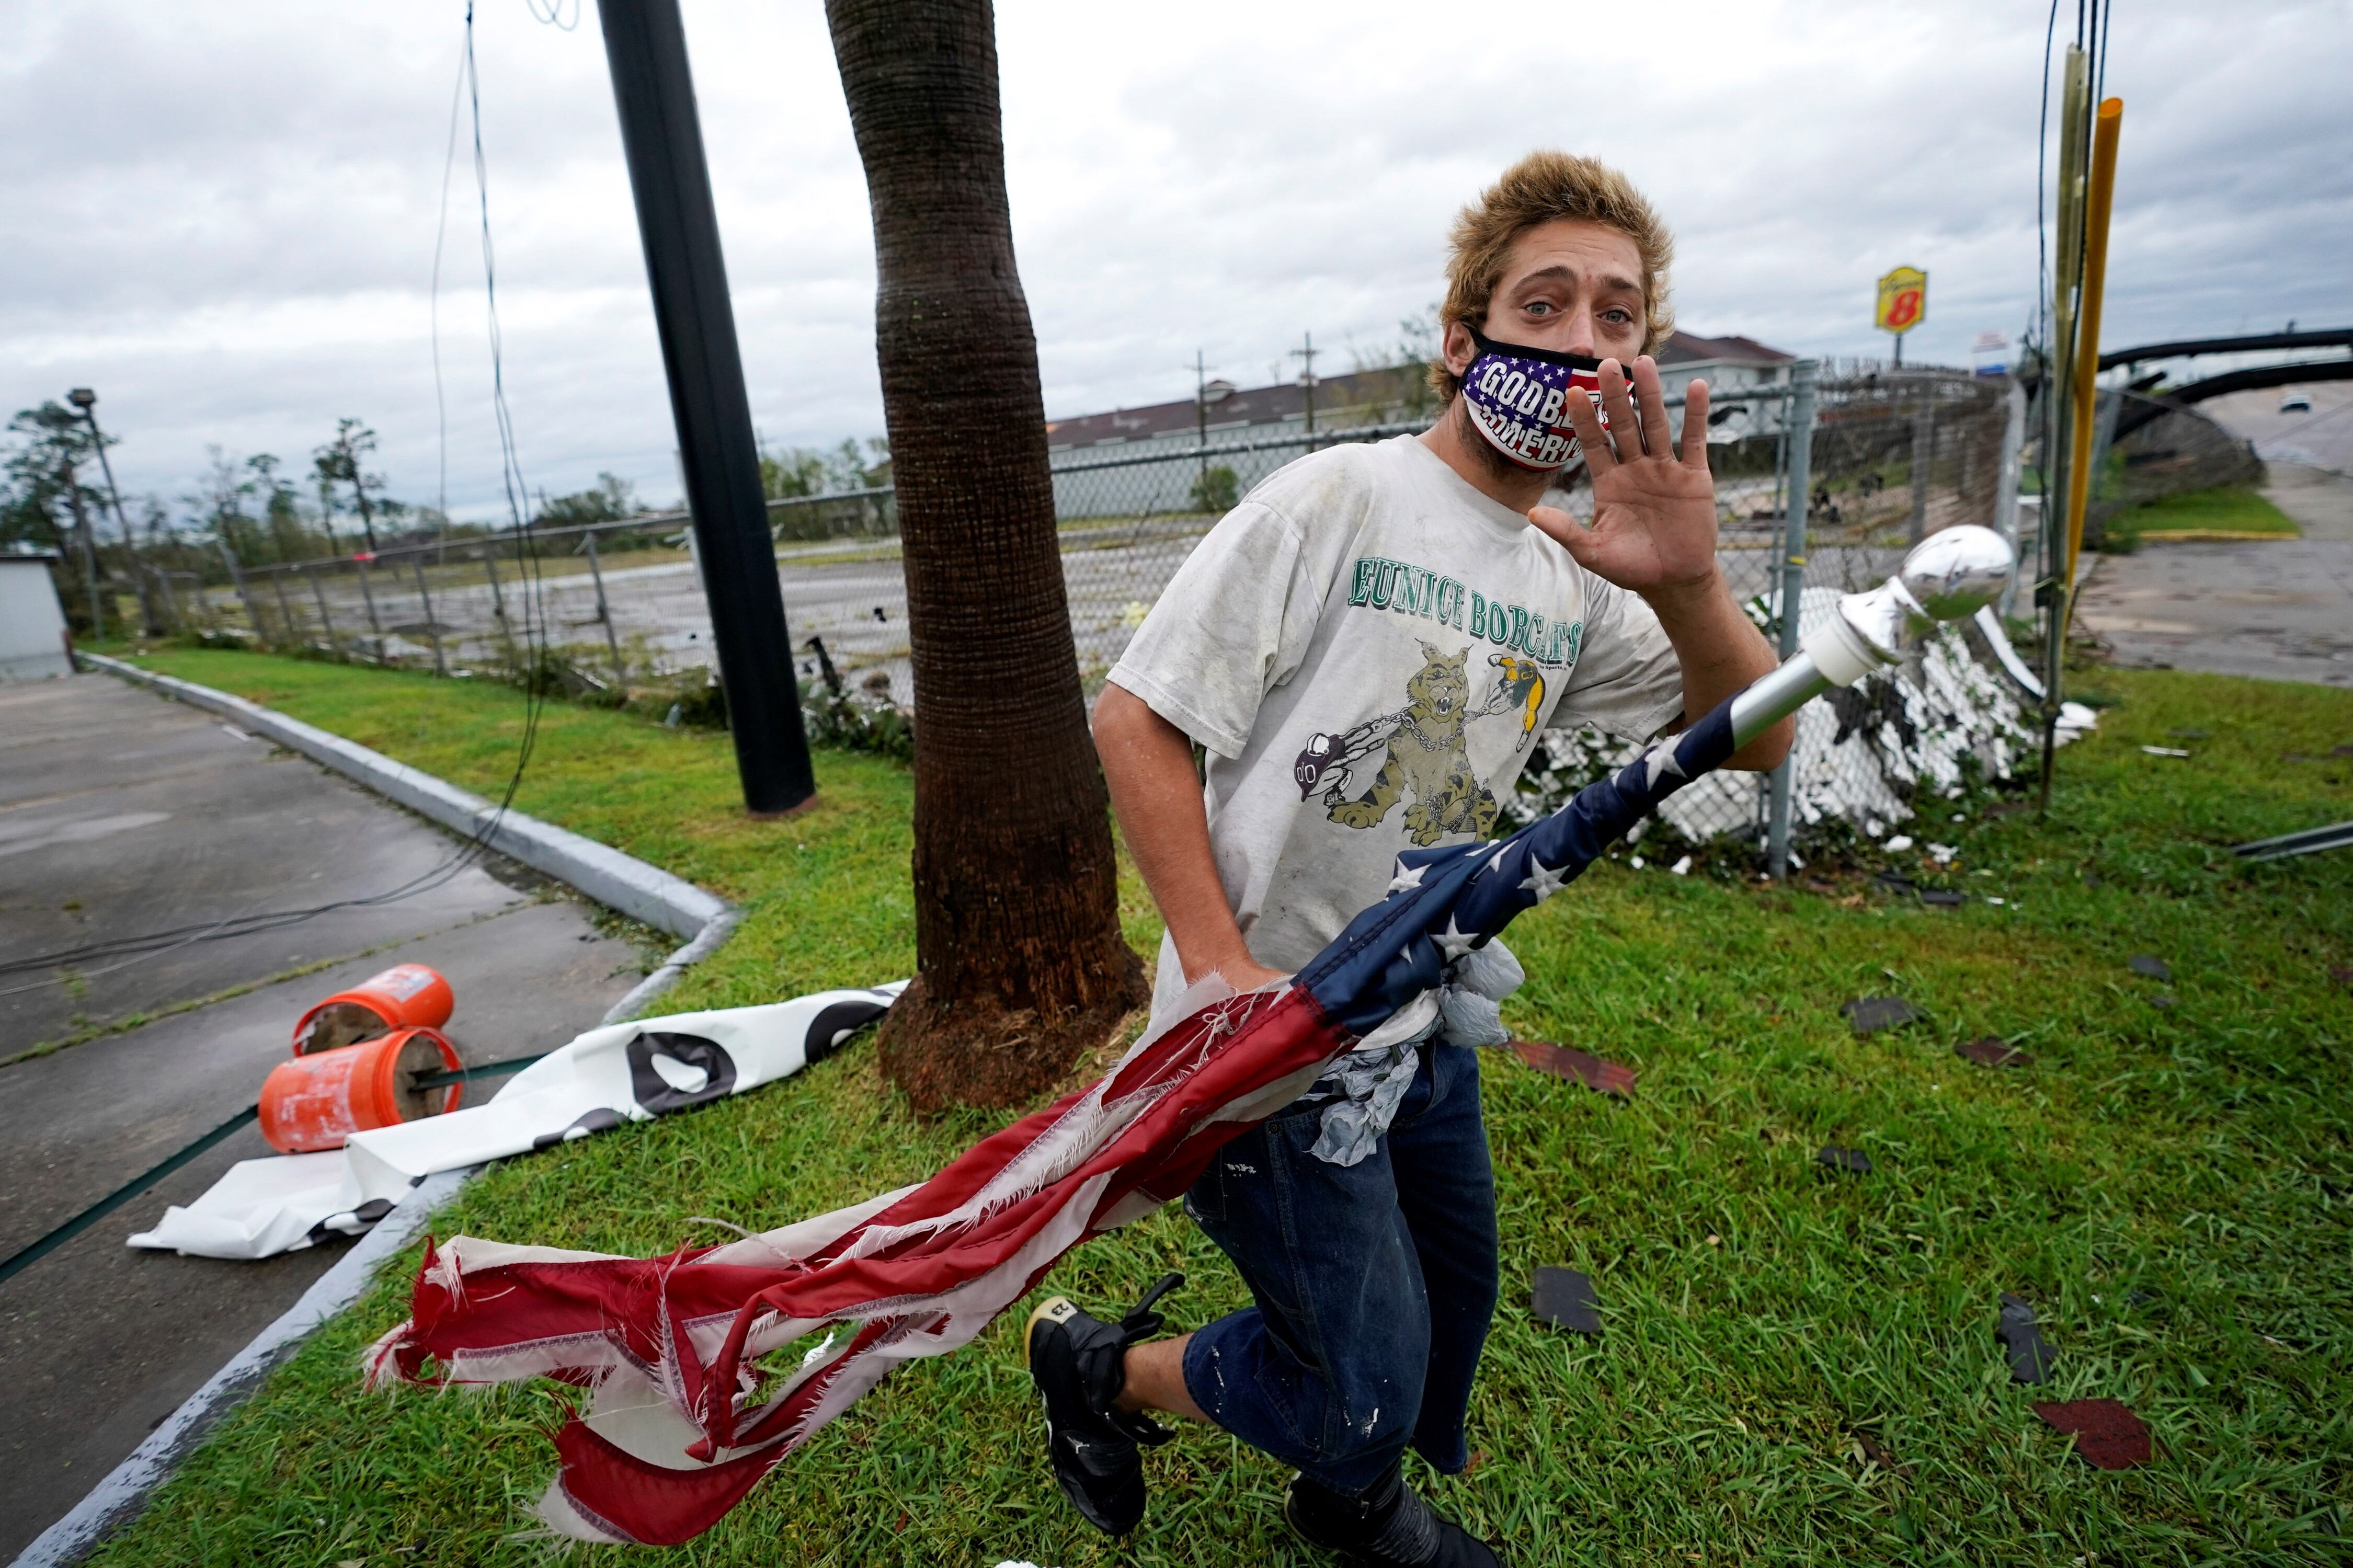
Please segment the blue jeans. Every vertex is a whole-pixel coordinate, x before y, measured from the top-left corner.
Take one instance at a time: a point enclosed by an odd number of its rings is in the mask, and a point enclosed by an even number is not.
[[[1226,1145],[1185,1198],[1188,1214],[1237,1265],[1256,1303],[1197,1331],[1183,1357],[1187,1391],[1210,1419],[1252,1446],[1344,1495],[1362,1494],[1411,1446],[1441,1472],[1459,1473],[1469,1461],[1463,1422],[1480,1354],[1498,1295],[1498,1248],[1493,1173],[1480,1105],[1477,1052],[1465,1047],[1424,1043],[1419,1069],[1380,1146],[1355,1167],[1336,1166],[1313,1157],[1323,1106],[1298,1102]]]

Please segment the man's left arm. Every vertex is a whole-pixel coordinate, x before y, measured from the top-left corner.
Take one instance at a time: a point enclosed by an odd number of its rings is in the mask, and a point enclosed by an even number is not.
[[[1532,523],[1562,544],[1583,567],[1620,588],[1638,594],[1654,611],[1681,663],[1685,718],[1695,719],[1777,667],[1777,658],[1738,605],[1723,576],[1716,556],[1716,506],[1706,451],[1707,387],[1696,379],[1687,385],[1682,452],[1675,451],[1656,365],[1648,355],[1636,360],[1631,389],[1616,361],[1604,360],[1599,374],[1606,430],[1588,397],[1571,396],[1567,408],[1591,479],[1596,510],[1589,529],[1556,509],[1538,507],[1528,513]],[[1794,720],[1784,720],[1734,754],[1728,766],[1769,771],[1787,754],[1794,736]]]

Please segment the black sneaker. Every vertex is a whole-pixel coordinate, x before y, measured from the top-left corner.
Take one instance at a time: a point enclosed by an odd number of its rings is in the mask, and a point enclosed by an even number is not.
[[[1114,1402],[1124,1387],[1124,1354],[1131,1345],[1161,1331],[1165,1319],[1150,1309],[1158,1299],[1184,1282],[1181,1274],[1164,1276],[1116,1324],[1098,1320],[1059,1295],[1041,1303],[1029,1317],[1024,1333],[1025,1357],[1045,1409],[1051,1468],[1063,1492],[1088,1522],[1114,1537],[1132,1531],[1143,1516],[1146,1499],[1138,1445],[1157,1446],[1174,1435],[1145,1416],[1117,1410]]]
[[[1490,1547],[1434,1510],[1403,1482],[1401,1468],[1393,1468],[1361,1498],[1339,1494],[1302,1475],[1294,1477],[1285,1495],[1284,1516],[1295,1532],[1316,1547],[1348,1554],[1369,1568],[1500,1568],[1500,1560]]]

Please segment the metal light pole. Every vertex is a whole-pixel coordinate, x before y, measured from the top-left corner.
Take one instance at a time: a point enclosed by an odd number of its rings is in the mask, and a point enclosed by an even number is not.
[[[103,640],[104,626],[101,612],[101,591],[93,525],[87,515],[79,484],[78,467],[69,461],[66,467],[67,494],[80,542],[91,625],[92,641]]]
[[[130,562],[130,574],[141,605],[146,633],[151,636],[162,636],[164,632],[155,610],[152,595],[139,568],[135,535],[130,524],[107,458],[105,441],[93,412],[97,395],[90,388],[74,388],[67,395],[90,426],[111,501],[124,537]]]
[[[788,811],[809,800],[815,789],[726,277],[678,0],[600,0],[599,11],[668,379],[689,508],[745,803],[754,815]]]

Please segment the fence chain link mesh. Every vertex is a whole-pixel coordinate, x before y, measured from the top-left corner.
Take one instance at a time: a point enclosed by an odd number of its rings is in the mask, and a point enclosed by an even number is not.
[[[192,573],[161,585],[185,625],[265,646],[463,676],[515,677],[537,658],[541,675],[577,692],[620,696],[710,687],[711,632],[686,516],[663,515],[391,547],[372,555],[242,569],[231,584],[201,584]],[[2001,476],[2007,384],[1951,372],[1852,370],[1819,382],[1809,498],[1808,610],[1883,578],[1911,542],[1956,522],[1993,523]],[[1090,691],[1097,689],[1179,565],[1226,510],[1270,473],[1317,448],[1419,432],[1419,423],[1292,430],[1126,452],[1098,447],[1053,454],[1055,498],[1078,665]],[[876,704],[913,700],[895,504],[888,488],[770,502],[786,612],[806,678],[839,681]],[[1923,762],[1921,731],[1984,727],[1979,707],[1919,700],[1923,674],[1914,670],[1910,697],[1860,695],[1808,731],[1800,762],[1799,819],[1815,826],[1865,808],[1892,816],[1911,780],[1943,780],[1952,768]],[[1776,625],[1786,496],[1788,388],[1773,385],[1716,401],[1710,418],[1723,568],[1733,591],[1764,628]],[[1660,830],[1676,853],[1717,839],[1745,855],[1763,832],[1762,776],[1726,773],[1678,796]],[[1588,731],[1551,731],[1530,761],[1514,812],[1532,816],[1630,753],[1625,743]],[[1579,482],[1547,500],[1589,517],[1590,490]],[[1844,708],[1873,700],[1897,716],[1873,726]]]

